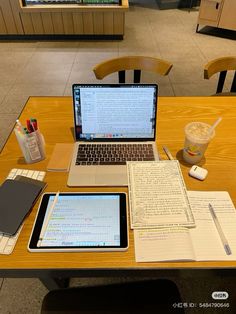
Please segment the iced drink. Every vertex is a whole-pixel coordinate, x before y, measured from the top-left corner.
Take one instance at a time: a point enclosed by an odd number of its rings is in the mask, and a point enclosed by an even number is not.
[[[199,162],[202,158],[203,157],[208,145],[210,141],[214,136],[215,135],[215,131],[210,131],[211,125],[205,123],[199,122],[192,122],[188,124],[187,124],[185,128],[185,142],[183,152],[183,157],[186,162],[191,164],[195,164]]]

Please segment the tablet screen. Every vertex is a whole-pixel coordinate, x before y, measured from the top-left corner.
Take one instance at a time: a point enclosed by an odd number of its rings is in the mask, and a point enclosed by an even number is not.
[[[127,248],[128,239],[127,234],[126,199],[126,195],[122,193],[60,193],[55,203],[56,194],[47,194],[46,192],[43,196],[29,245],[29,249],[37,250],[62,249],[63,251],[71,248],[92,250],[95,249],[123,249]]]

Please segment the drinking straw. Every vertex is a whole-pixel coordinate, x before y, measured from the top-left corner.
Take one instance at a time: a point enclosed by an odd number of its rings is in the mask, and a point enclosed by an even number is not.
[[[219,117],[209,129],[208,131],[210,135],[211,134],[218,124],[221,122],[222,118],[223,117]]]

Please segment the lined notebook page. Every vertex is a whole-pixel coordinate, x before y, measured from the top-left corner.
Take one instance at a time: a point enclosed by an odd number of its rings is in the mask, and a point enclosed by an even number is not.
[[[188,193],[196,224],[196,228],[186,228],[180,227],[148,229],[142,229],[134,230],[135,250],[136,261],[141,262],[168,261],[183,260],[209,261],[217,260],[236,260],[236,211],[228,192],[222,191],[189,191]],[[232,254],[228,256],[225,251],[208,206],[210,202],[214,209],[224,234],[229,244]]]
[[[181,227],[173,228],[168,228],[137,230],[136,228],[134,231],[135,255],[136,262],[147,262],[164,261],[187,260],[194,260],[195,257],[191,240],[188,228]]]
[[[189,230],[191,237],[196,257],[196,260],[202,261],[213,260],[236,260],[236,211],[228,192],[222,191],[189,191],[188,193],[196,223],[196,228]],[[232,252],[232,255],[227,255],[225,251],[219,235],[209,210],[208,204],[211,203],[214,209],[224,234],[228,242]]]
[[[195,225],[193,217],[188,199],[184,181],[182,175],[178,160],[167,161],[143,162],[127,162],[128,174],[128,179],[130,206],[131,228],[143,228],[177,226],[185,226],[190,227]]]

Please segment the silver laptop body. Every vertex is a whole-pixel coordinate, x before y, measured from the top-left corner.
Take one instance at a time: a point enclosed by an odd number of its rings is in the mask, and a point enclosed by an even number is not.
[[[74,126],[76,143],[74,149],[67,184],[69,186],[124,186],[128,185],[126,163],[124,157],[131,148],[135,150],[127,160],[159,160],[155,142],[156,134],[157,100],[158,88],[156,84],[74,84],[72,88],[73,96]],[[109,152],[100,158],[100,152],[105,150]],[[149,159],[151,155],[150,151],[150,146],[153,151],[153,158]],[[147,152],[144,158],[142,152]],[[84,159],[86,150],[86,159]]]

